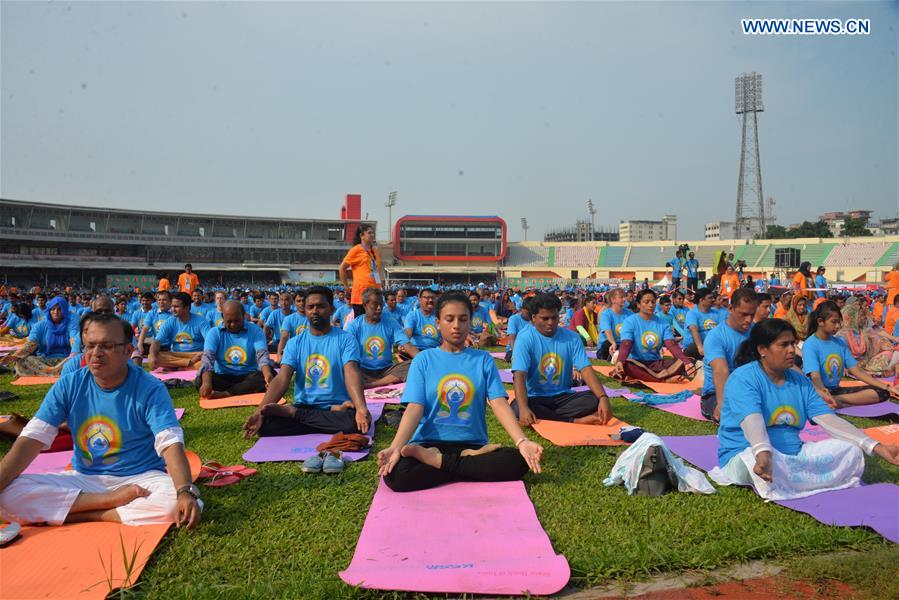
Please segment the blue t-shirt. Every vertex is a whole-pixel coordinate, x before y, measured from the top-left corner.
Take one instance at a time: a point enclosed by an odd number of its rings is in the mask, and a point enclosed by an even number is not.
[[[297,312],[288,316],[282,320],[280,330],[281,334],[286,331],[288,334],[288,339],[300,334],[307,330],[309,326],[309,323],[305,315]]]
[[[31,330],[39,321],[33,314],[31,320],[27,321],[18,315],[14,314],[10,314],[3,326],[10,328],[10,333],[13,337],[20,338],[28,337]]]
[[[472,311],[471,320],[471,332],[475,334],[479,334],[483,332],[486,327],[491,323],[489,312],[483,306],[479,305],[478,308]]]
[[[672,304],[669,314],[671,314],[673,318],[673,328],[679,335],[685,336],[686,332],[686,317],[689,311],[685,306],[678,307]]]
[[[393,311],[392,311],[385,305],[382,311],[382,317],[390,318],[394,320],[402,327],[404,322],[405,315],[407,314],[406,308],[399,304],[398,303]]]
[[[391,366],[393,362],[392,350],[395,345],[406,345],[409,341],[402,328],[392,319],[381,316],[381,320],[376,324],[369,323],[365,317],[361,316],[353,320],[347,327],[346,331],[352,335],[360,345],[361,351],[361,368],[369,370],[379,370]]]
[[[815,288],[827,288],[827,281],[823,275],[816,275],[815,280]],[[819,298],[823,298],[827,296],[824,290],[814,292],[815,296]]]
[[[346,323],[347,318],[352,314],[354,314],[354,310],[352,306],[348,304],[341,304],[334,312],[332,316],[332,323],[335,323],[342,328]]]
[[[83,353],[75,353],[70,356],[63,365],[62,369],[60,371],[60,378],[76,371],[82,368],[82,362],[84,355]]]
[[[410,443],[443,442],[466,443],[482,446],[488,443],[486,420],[486,400],[507,397],[495,363],[491,356],[483,351],[467,348],[457,353],[447,352],[437,347],[419,353],[412,361],[403,395],[403,404],[421,404],[424,408],[424,415],[412,438]]]
[[[208,312],[208,308],[202,303],[198,305],[192,302],[190,309],[191,314],[195,314],[201,317],[206,318]]]
[[[607,308],[600,313],[600,333],[604,334],[607,331],[611,331],[616,344],[620,344],[622,327],[626,319],[634,314],[629,308],[622,308],[622,313],[615,313],[612,308]]]
[[[163,347],[170,346],[172,352],[197,352],[202,351],[206,334],[210,328],[209,322],[204,318],[192,313],[187,323],[182,322],[180,318],[170,318],[163,322],[156,334],[155,338]]]
[[[404,328],[411,330],[411,341],[414,346],[420,350],[437,347],[441,342],[441,337],[437,325],[436,312],[426,317],[419,308],[408,312],[404,320]]]
[[[766,424],[768,436],[773,448],[784,454],[796,455],[803,445],[798,435],[808,421],[822,414],[834,414],[833,410],[818,395],[809,379],[791,368],[785,372],[785,382],[779,386],[774,384],[756,360],[733,370],[725,386],[725,394],[718,433],[719,444],[718,457],[720,466],[724,467],[734,455],[738,454],[750,445],[746,439],[740,424],[750,414],[761,413]]]
[[[155,308],[145,315],[142,323],[142,327],[149,327],[148,333],[145,337],[146,340],[154,337],[164,322],[173,316],[172,311],[162,312]]]
[[[46,311],[35,306],[32,311],[32,317],[39,321],[46,319]]]
[[[686,321],[687,332],[690,326],[697,327],[701,341],[704,343],[706,337],[710,331],[716,327],[720,319],[720,315],[715,309],[711,309],[707,312],[700,311],[698,307],[694,307],[687,312]],[[692,335],[689,342],[692,343]]]
[[[285,348],[282,359],[282,365],[288,365],[296,371],[296,379],[294,391],[294,404],[325,409],[349,400],[345,382],[343,368],[346,363],[353,361],[360,364],[360,346],[353,336],[338,328],[332,327],[328,333],[323,335],[314,335],[308,331],[289,340]]]
[[[155,435],[169,428],[180,428],[170,398],[163,383],[148,373],[129,363],[127,379],[114,390],[105,390],[99,387],[88,369],[80,369],[62,378],[52,386],[34,417],[56,427],[66,421],[75,441],[73,468],[82,474],[123,476],[139,474],[152,470],[165,470],[164,460],[154,450]]]
[[[279,307],[277,311],[272,311],[265,320],[264,325],[273,331],[276,338],[280,335],[282,322],[288,318],[292,313],[285,314],[283,310]]]
[[[686,260],[686,264],[687,278],[692,278],[690,279],[698,278],[698,274],[699,262],[696,258]]]
[[[573,309],[569,307],[565,308],[563,307],[560,312],[560,318],[559,323],[561,327],[567,327],[570,323],[574,313]]]
[[[572,378],[572,369],[581,370],[591,365],[580,336],[573,331],[559,327],[552,337],[545,336],[532,326],[523,331],[516,341],[512,364],[512,371],[522,371],[527,373],[526,385],[528,396],[551,396],[571,392]]]
[[[264,307],[260,312],[257,320],[262,322],[264,324],[269,316],[273,311],[280,310],[279,306],[272,307],[270,304]]]
[[[640,314],[634,314],[624,321],[621,331],[621,342],[629,340],[633,343],[629,356],[641,362],[653,362],[661,359],[661,351],[664,341],[674,339],[673,333],[670,327],[656,316],[649,320],[644,319]]]
[[[68,334],[60,345],[51,346],[53,339],[51,332],[51,328],[52,322],[48,319],[38,322],[32,327],[28,336],[28,341],[38,343],[37,356],[48,358],[63,358],[69,355],[79,336],[79,326],[78,319],[70,316],[67,330]]]
[[[844,371],[857,365],[857,361],[851,353],[845,340],[837,337],[832,337],[827,340],[822,340],[816,335],[811,335],[805,341],[802,348],[803,370],[807,375],[817,370],[825,387],[832,390],[839,387]]]
[[[211,327],[219,327],[223,325],[224,320],[222,312],[218,308],[214,308],[207,311],[205,317],[207,321]]]
[[[260,313],[264,310],[265,306],[258,306],[253,302],[246,310],[247,315],[252,319],[257,319]]]
[[[507,325],[507,335],[519,335],[524,331],[532,326],[529,320],[525,320],[520,313],[516,313],[509,318]],[[511,339],[506,348],[507,351],[512,350]]]
[[[244,329],[237,333],[230,332],[223,326],[210,329],[206,334],[204,345],[204,352],[212,352],[215,356],[214,372],[218,374],[241,375],[259,370],[256,356],[259,351],[267,352],[267,343],[262,329],[255,324],[244,321]]]
[[[749,331],[743,333],[736,330],[725,322],[718,327],[714,328],[708,335],[704,344],[704,379],[702,391],[702,395],[714,394],[716,390],[714,384],[713,370],[711,364],[712,360],[722,359],[726,362],[729,372],[734,372],[736,354],[739,347],[749,336]]]

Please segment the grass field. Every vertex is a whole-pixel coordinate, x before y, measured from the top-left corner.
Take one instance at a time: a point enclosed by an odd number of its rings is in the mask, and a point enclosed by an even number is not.
[[[786,563],[791,574],[825,584],[828,579],[844,580],[871,598],[899,597],[895,566],[899,563],[897,547],[870,530],[824,526],[806,515],[764,502],[746,489],[720,487],[715,495],[670,494],[660,498],[628,497],[623,487],[605,488],[602,484],[621,448],[558,448],[545,443],[544,474],[524,479],[538,515],[557,552],[566,555],[572,570],[571,588],[584,588],[613,581],[626,585],[662,573],[710,569],[752,559],[768,559]],[[158,549],[133,593],[144,598],[375,598],[384,594],[349,588],[336,574],[348,565],[377,484],[376,465],[372,455],[336,476],[302,474],[298,463],[267,463],[257,466],[260,474],[230,487],[203,490],[206,509],[201,526],[194,532],[172,531]],[[242,464],[242,454],[253,444],[239,434],[250,407],[207,411],[199,409],[195,390],[172,390],[174,406],[188,409],[182,421],[189,447],[206,460]],[[624,399],[611,399],[616,417],[660,435],[715,434],[714,426],[637,405]],[[21,388],[9,386],[11,375],[1,375],[0,388],[20,393],[20,399],[4,403],[0,411],[33,414],[48,387]],[[878,458],[869,458],[864,478],[866,482],[899,482],[899,470]],[[374,452],[388,445],[395,431],[379,423]],[[512,442],[490,414],[488,421],[492,440],[508,444]],[[853,560],[829,561],[828,553],[851,550]],[[850,419],[860,427],[883,424],[873,419]],[[0,452],[8,451],[10,443],[1,441]]]

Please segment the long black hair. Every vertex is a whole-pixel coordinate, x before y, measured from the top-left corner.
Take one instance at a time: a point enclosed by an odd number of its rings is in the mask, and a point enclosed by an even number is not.
[[[33,305],[29,302],[18,302],[14,307],[14,313],[27,322],[32,320],[33,315]]]
[[[826,320],[834,314],[841,314],[840,309],[834,301],[828,300],[821,303],[811,314],[811,318],[808,327],[808,337],[815,335],[818,325],[818,319]]]
[[[789,332],[796,336],[796,330],[789,322],[782,319],[772,318],[767,318],[753,325],[748,339],[740,345],[735,358],[735,363],[738,367],[760,359],[760,355],[758,351],[759,346],[770,346],[783,334]]]
[[[367,223],[363,223],[358,226],[354,235],[353,242],[353,246],[361,244],[362,234],[370,230],[374,230],[373,226]]]
[[[800,264],[799,271],[807,278],[811,278],[811,271],[810,273],[811,263],[807,261]]]

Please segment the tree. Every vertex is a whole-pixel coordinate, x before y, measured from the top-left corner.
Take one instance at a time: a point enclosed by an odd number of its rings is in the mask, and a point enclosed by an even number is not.
[[[766,227],[766,231],[763,237],[766,239],[781,239],[790,237],[787,229],[780,225],[769,225]]]
[[[871,231],[867,229],[867,219],[862,218],[854,219],[846,216],[842,231],[843,236],[857,237],[872,236]]]
[[[820,220],[814,223],[805,220],[799,227],[789,230],[789,237],[794,238],[832,238],[833,236],[827,223]]]

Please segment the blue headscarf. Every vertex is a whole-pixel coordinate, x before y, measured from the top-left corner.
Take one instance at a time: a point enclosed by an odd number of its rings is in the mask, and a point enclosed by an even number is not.
[[[49,325],[44,342],[47,356],[58,355],[68,355],[71,350],[71,345],[69,337],[71,315],[69,305],[66,299],[61,296],[56,296],[47,303],[46,310]],[[59,307],[62,312],[62,319],[59,323],[55,323],[50,316],[50,311],[55,307]]]

